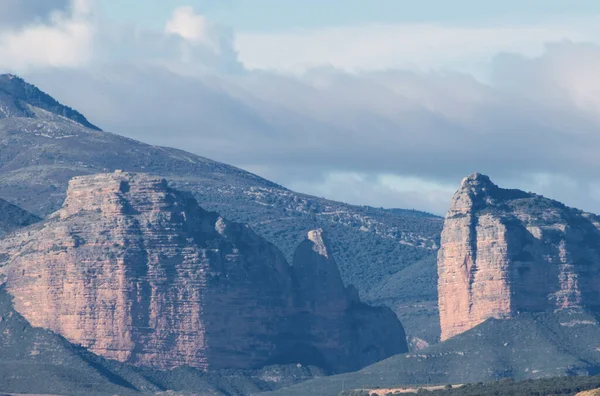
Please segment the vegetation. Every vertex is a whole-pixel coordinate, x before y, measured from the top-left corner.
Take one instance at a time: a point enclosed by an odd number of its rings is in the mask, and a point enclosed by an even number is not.
[[[454,386],[448,385],[443,389],[431,391],[423,389],[418,390],[418,395],[444,396],[484,396],[488,395],[499,396],[522,396],[575,395],[580,392],[600,388],[600,375],[593,376],[583,376],[559,377],[534,380],[516,381],[509,379],[505,379],[485,384],[483,383],[467,384],[463,386]],[[371,392],[364,390],[351,390],[339,393],[339,396],[371,396]],[[390,392],[385,395],[390,396],[399,395],[401,392]]]

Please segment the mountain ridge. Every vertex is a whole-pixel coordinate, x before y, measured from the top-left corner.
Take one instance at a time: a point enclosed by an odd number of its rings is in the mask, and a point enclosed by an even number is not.
[[[92,130],[101,131],[100,128],[90,123],[82,114],[71,108],[61,104],[50,96],[43,92],[33,85],[26,82],[20,77],[10,74],[0,74],[0,118],[13,117],[38,118],[41,116],[36,113],[35,109],[28,108],[26,105],[32,106],[72,121]]]

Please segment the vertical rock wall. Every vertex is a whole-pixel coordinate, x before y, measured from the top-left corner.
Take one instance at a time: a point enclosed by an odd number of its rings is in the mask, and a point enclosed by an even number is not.
[[[490,318],[507,318],[524,311],[547,311],[557,309],[597,309],[600,302],[598,283],[600,279],[600,220],[597,216],[564,206],[558,202],[518,190],[500,189],[486,175],[474,174],[464,179],[453,198],[445,221],[438,258],[438,292],[442,341],[463,332]]]

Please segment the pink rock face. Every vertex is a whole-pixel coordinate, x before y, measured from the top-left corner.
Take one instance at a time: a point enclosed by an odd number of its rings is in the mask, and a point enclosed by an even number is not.
[[[204,211],[185,195],[169,189],[163,179],[142,175],[116,173],[112,174],[76,178],[71,181],[64,207],[42,224],[4,241],[0,249],[11,261],[4,269],[8,290],[14,297],[15,308],[33,325],[50,329],[102,356],[136,365],[169,368],[186,365],[203,369],[227,367],[251,367],[262,364],[276,353],[276,337],[282,317],[290,314],[290,276],[288,266],[278,250],[241,225],[227,222],[215,214]]]
[[[454,196],[445,221],[438,258],[438,291],[442,341],[455,336],[491,318],[504,319],[525,311],[551,311],[557,309],[577,309],[582,308],[596,310],[600,307],[600,239],[600,218],[565,206],[555,201],[517,190],[502,189],[493,184],[486,175],[475,174],[463,180],[461,187]]]
[[[205,370],[225,368],[252,368],[274,363],[314,363],[338,371],[356,369],[406,350],[404,331],[392,311],[386,308],[372,308],[360,303],[357,294],[344,287],[335,262],[320,230],[311,231],[298,249],[293,270],[278,249],[255,234],[246,226],[226,221],[217,214],[205,211],[188,195],[169,188],[165,180],[145,174],[116,173],[72,178],[63,208],[43,221],[0,241],[0,275],[14,300],[15,309],[34,326],[47,328],[105,357],[134,365],[165,369],[186,365]]]

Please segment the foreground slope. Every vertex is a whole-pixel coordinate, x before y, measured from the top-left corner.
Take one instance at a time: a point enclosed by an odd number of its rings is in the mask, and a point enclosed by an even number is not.
[[[65,197],[68,181],[72,177],[118,170],[149,173],[165,177],[177,189],[192,192],[204,209],[218,212],[230,220],[248,224],[258,233],[276,245],[290,262],[296,248],[310,230],[321,228],[330,236],[333,253],[337,258],[344,284],[354,284],[365,302],[387,305],[396,311],[407,328],[410,337],[417,336],[432,342],[439,338],[435,282],[435,258],[443,219],[424,213],[405,210],[391,210],[349,205],[293,192],[243,170],[179,150],[153,146],[113,134],[99,131],[78,116],[70,116],[65,106],[47,105],[48,99],[36,100],[30,98],[25,103],[29,113],[11,112],[0,118],[0,196],[39,216],[46,216],[59,208]],[[25,81],[4,76],[15,85],[0,98],[0,108],[17,100],[22,104],[23,93],[33,90]]]
[[[491,319],[449,340],[414,353],[397,355],[356,372],[315,379],[272,393],[276,395],[289,396],[315,394],[326,396],[335,396],[343,389],[362,389],[428,385],[461,384],[471,382],[487,382],[505,378],[523,379],[573,375],[590,375],[600,372],[600,325],[595,317],[582,313],[564,311],[559,313],[522,314],[514,318],[502,320]]]

